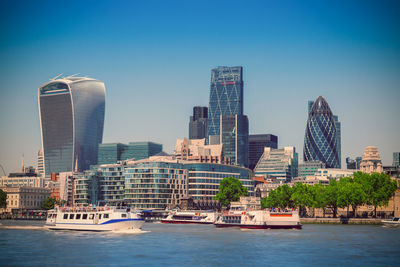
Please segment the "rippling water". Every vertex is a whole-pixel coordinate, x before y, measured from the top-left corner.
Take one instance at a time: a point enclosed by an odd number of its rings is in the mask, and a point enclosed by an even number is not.
[[[278,265],[332,265],[357,265],[361,266],[372,265],[400,266],[400,228],[385,228],[381,226],[323,225],[304,225],[303,230],[258,230],[218,229],[211,225],[193,225],[145,224],[140,233],[103,233],[44,230],[34,226],[41,226],[36,222],[20,222],[0,221],[11,226],[7,228],[0,228],[0,266],[39,266],[54,265],[63,266],[78,265],[101,266],[130,266],[134,265],[157,266],[161,265],[170,266],[255,266]],[[25,226],[13,229],[12,225]]]

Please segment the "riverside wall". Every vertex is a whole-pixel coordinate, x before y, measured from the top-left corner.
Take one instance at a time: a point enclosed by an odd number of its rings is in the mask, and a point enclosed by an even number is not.
[[[363,225],[379,225],[383,224],[381,219],[373,218],[300,218],[300,222],[303,224],[342,224]]]

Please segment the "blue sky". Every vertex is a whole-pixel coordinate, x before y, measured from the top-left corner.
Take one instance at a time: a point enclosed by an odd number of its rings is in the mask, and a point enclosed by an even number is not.
[[[398,33],[400,9],[399,1],[64,1],[9,1],[1,3],[0,16],[1,41],[0,46],[0,126],[0,163],[8,172],[15,171],[20,165],[20,158],[24,153],[26,164],[36,165],[36,154],[41,145],[37,101],[37,87],[60,73],[67,75],[78,73],[101,80],[106,83],[106,109],[104,142],[124,142],[148,140],[163,143],[165,152],[173,152],[176,139],[188,136],[188,121],[194,105],[208,105],[211,68],[222,65],[244,67],[244,110],[250,121],[250,133],[271,133],[279,136],[279,146],[294,145],[302,158],[302,152],[307,111],[307,100],[323,95],[342,123],[342,158],[360,156],[367,145],[377,146],[385,164],[392,164],[392,153],[400,150],[400,122],[399,118],[400,80],[400,37]]]

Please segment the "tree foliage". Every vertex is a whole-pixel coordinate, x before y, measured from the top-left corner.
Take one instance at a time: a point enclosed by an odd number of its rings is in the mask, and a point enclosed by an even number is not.
[[[219,190],[218,194],[213,198],[220,201],[221,205],[225,207],[229,207],[231,202],[234,201],[238,201],[240,200],[240,196],[247,196],[248,192],[247,188],[243,186],[240,180],[236,178],[232,177],[226,177],[228,178],[223,178],[220,183]]]
[[[42,209],[51,210],[49,209],[54,209],[55,205],[60,203],[59,202],[58,200],[54,198],[49,197],[45,200],[44,200],[41,206]]]
[[[6,207],[6,203],[7,195],[4,191],[0,189],[0,208],[4,208]]]
[[[353,178],[349,177],[345,177],[338,181],[332,179],[327,186],[321,184],[309,185],[298,183],[291,187],[285,184],[275,189],[270,191],[269,196],[261,200],[261,204],[262,208],[271,208],[275,207],[284,208],[299,208],[300,214],[304,214],[307,208],[314,208],[331,209],[334,217],[336,217],[338,208],[347,208],[347,214],[351,206],[354,217],[357,207],[366,204],[375,206],[375,217],[377,207],[387,205],[397,188],[397,183],[391,180],[389,176],[385,174],[376,173],[370,174],[355,172]]]

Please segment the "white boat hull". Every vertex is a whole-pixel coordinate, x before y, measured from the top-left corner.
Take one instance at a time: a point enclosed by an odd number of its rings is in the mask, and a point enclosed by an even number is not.
[[[140,229],[144,223],[144,219],[128,219],[121,221],[102,224],[90,224],[68,223],[56,223],[55,225],[47,224],[46,223],[45,227],[51,230],[65,230],[88,231],[116,231],[125,230]]]

